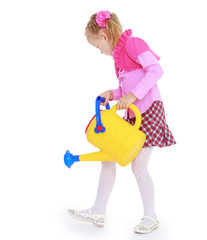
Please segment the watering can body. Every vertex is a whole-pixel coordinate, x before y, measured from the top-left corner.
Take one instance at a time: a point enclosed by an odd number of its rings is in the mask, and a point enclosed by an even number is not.
[[[133,126],[116,114],[117,109],[115,104],[111,109],[108,104],[105,110],[100,111],[100,101],[105,101],[101,97],[97,97],[96,102],[96,114],[89,123],[86,129],[86,136],[88,141],[92,144],[101,150],[98,152],[85,154],[77,156],[73,156],[68,150],[64,157],[65,164],[69,167],[76,161],[115,161],[122,166],[126,166],[134,159],[141,149],[145,141],[146,137],[144,133],[139,130],[141,123],[141,115],[139,111],[135,105],[131,104],[129,107],[135,114],[136,118],[136,122],[134,126]]]

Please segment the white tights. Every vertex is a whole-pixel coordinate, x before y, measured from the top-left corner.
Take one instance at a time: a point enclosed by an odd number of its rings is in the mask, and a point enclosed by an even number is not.
[[[147,170],[148,162],[150,156],[152,151],[153,147],[148,147],[146,148],[142,148],[140,152],[132,162],[131,165],[132,171],[134,174],[138,184],[142,200],[144,211],[144,216],[150,216],[154,218],[156,216],[154,210],[154,188],[152,180]],[[106,211],[106,207],[115,182],[116,174],[116,162],[102,162],[102,167],[99,182],[97,194],[95,202],[92,208],[92,213],[99,213],[104,214]]]

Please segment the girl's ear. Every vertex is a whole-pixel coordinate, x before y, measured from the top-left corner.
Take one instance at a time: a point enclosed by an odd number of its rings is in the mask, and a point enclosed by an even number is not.
[[[108,40],[108,36],[106,32],[104,31],[100,33],[102,39],[109,41]]]

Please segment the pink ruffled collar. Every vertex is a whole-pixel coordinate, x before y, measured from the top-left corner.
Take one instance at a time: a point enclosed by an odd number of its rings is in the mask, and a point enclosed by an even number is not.
[[[122,50],[122,48],[125,43],[128,39],[132,37],[132,31],[133,30],[129,29],[125,31],[124,31],[119,39],[118,43],[117,44],[113,50],[112,54],[113,56],[113,58],[116,64],[118,65],[119,63],[120,54]]]

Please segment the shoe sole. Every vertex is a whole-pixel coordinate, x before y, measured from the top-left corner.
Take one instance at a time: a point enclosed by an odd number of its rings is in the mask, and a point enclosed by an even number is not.
[[[74,210],[74,214],[69,210],[67,210],[67,213],[72,217],[77,220],[83,221],[86,222],[91,223],[99,227],[103,227],[104,225],[105,220],[103,219],[105,218],[101,217],[96,220],[94,220],[94,219],[90,217],[86,217],[86,218],[81,215],[75,215],[75,211]],[[101,222],[97,222],[99,221],[103,221],[103,223]]]
[[[141,232],[140,230],[140,232],[136,232],[135,230],[133,231],[137,234],[147,234],[152,232],[158,228],[159,228],[159,225],[153,228],[153,229],[149,231],[145,231]]]

